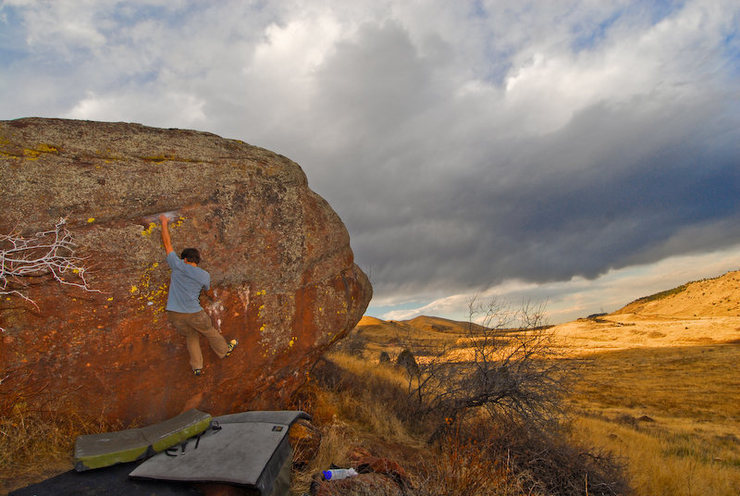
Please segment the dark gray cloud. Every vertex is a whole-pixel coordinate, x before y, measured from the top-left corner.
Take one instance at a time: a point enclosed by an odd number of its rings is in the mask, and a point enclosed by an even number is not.
[[[498,160],[494,152],[487,168],[483,166],[471,176],[451,180],[444,176],[437,187],[430,180],[423,191],[405,191],[394,188],[391,180],[384,186],[401,194],[395,197],[384,197],[380,212],[388,220],[376,229],[377,209],[360,204],[345,213],[350,227],[361,226],[358,257],[373,267],[381,284],[400,285],[410,280],[429,285],[443,283],[454,290],[497,283],[513,277],[536,281],[566,280],[575,275],[592,278],[609,270],[637,263],[649,263],[671,255],[730,246],[738,242],[738,195],[740,191],[740,130],[731,131],[737,139],[716,148],[716,122],[724,118],[722,108],[695,109],[690,126],[683,115],[669,115],[635,121],[630,109],[613,110],[601,106],[587,109],[562,130]],[[674,239],[687,229],[715,224],[723,232],[677,243]],[[671,131],[672,119],[681,118],[679,129]]]

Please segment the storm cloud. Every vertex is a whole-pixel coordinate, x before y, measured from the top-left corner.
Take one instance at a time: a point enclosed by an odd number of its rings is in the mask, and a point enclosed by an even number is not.
[[[137,122],[156,126],[197,128],[269,148],[288,156],[305,168],[311,187],[329,201],[349,228],[357,262],[370,273],[375,289],[374,304],[385,309],[415,301],[421,311],[433,300],[487,291],[516,280],[546,296],[568,292],[557,284],[593,280],[622,269],[653,264],[671,272],[664,260],[727,250],[725,271],[740,265],[740,68],[740,9],[734,1],[694,0],[680,3],[641,1],[424,1],[311,2],[79,1],[34,2],[11,0],[0,3],[0,119],[34,115]]]

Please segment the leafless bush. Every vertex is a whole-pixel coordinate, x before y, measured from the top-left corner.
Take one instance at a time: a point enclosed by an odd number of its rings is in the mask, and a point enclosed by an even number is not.
[[[448,355],[448,350],[441,348],[436,353],[420,363],[419,377],[409,395],[415,403],[416,414],[426,416],[436,416],[438,421],[454,419],[484,408],[493,416],[502,416],[540,425],[553,421],[560,412],[560,400],[562,396],[564,379],[556,360],[552,360],[553,348],[543,326],[545,307],[526,304],[516,310],[495,300],[482,304],[474,299],[469,304],[468,347],[462,355]],[[445,427],[440,421],[440,430]]]
[[[50,276],[60,284],[78,287],[88,291],[96,291],[91,289],[86,278],[85,260],[75,254],[75,246],[71,234],[66,227],[66,219],[61,218],[51,230],[39,232],[30,237],[24,237],[16,232],[0,236],[0,296],[17,296],[31,303],[38,309],[38,305],[26,294],[30,278]]]

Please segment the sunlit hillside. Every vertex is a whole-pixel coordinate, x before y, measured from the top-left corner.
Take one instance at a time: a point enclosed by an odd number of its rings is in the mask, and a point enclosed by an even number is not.
[[[734,271],[717,278],[691,282],[675,288],[651,296],[640,298],[614,313],[616,314],[636,314],[644,316],[653,315],[670,316],[678,318],[740,317],[740,271]]]
[[[729,272],[719,278],[688,283],[677,288],[640,298],[612,314],[579,320],[557,326],[553,331],[560,344],[573,354],[621,350],[634,348],[690,346],[729,343],[740,339],[740,272]]]

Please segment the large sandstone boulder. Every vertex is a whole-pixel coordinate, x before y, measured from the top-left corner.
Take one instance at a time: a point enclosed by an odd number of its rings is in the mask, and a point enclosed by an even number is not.
[[[16,295],[4,295],[0,307],[0,392],[30,403],[43,400],[126,422],[162,420],[192,406],[216,415],[242,410],[280,408],[305,377],[309,368],[328,346],[351,330],[362,316],[371,297],[371,287],[364,273],[354,264],[347,231],[328,203],[309,189],[305,175],[297,164],[273,152],[207,133],[185,130],[151,128],[136,124],[31,118],[0,122],[0,235],[14,232],[27,238],[52,227],[63,217],[76,245],[76,254],[85,258],[86,279],[93,292],[55,282],[50,276],[24,279],[22,291],[35,305]],[[159,224],[142,223],[141,218],[166,211],[179,212],[170,229],[175,250],[197,246],[203,255],[202,267],[210,272],[216,300],[202,302],[225,337],[238,337],[240,344],[233,356],[220,361],[202,339],[206,375],[192,377],[183,340],[167,322],[165,310],[169,273],[160,240]],[[65,274],[72,283],[79,274]]]

